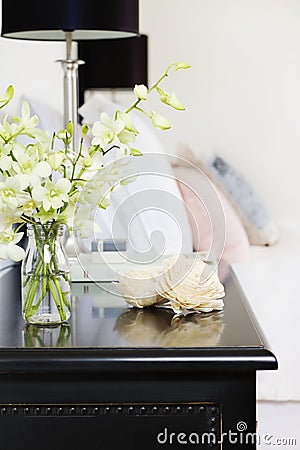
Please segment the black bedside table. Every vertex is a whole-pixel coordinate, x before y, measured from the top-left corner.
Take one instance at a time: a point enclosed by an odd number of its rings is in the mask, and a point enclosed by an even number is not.
[[[267,349],[236,279],[230,269],[224,282],[226,292],[224,312],[186,316],[178,319],[167,309],[136,310],[128,308],[123,301],[105,292],[108,285],[102,284],[103,289],[93,284],[73,284],[73,312],[70,324],[48,329],[26,326],[21,317],[19,275],[19,268],[14,268],[3,272],[0,282],[0,448],[4,450],[28,450],[40,448],[44,450],[146,450],[162,448],[173,449],[185,448],[226,449],[256,448],[254,436],[256,429],[256,370],[273,370],[277,368],[276,357]]]

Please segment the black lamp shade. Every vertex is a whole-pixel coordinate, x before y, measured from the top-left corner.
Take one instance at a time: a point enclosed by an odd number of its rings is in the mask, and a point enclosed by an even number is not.
[[[46,0],[39,2],[36,0],[2,0],[2,36],[10,38],[34,40],[65,40],[65,31],[73,31],[73,40],[90,39],[107,39],[129,37],[139,34],[139,15],[138,0]]]
[[[135,84],[148,84],[148,67],[147,44],[148,40],[146,35],[140,35],[140,36],[127,39],[121,39],[94,41],[83,41],[78,43],[78,57],[86,63],[79,68],[80,74],[80,96],[82,100],[83,91],[98,89],[129,89],[133,88]]]

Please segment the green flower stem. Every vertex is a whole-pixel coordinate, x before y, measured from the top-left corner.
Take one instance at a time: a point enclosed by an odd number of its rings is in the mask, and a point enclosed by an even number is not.
[[[52,152],[54,149],[55,137],[56,139],[56,134],[57,133],[53,132],[51,142],[51,148]]]
[[[40,268],[42,261],[43,260],[39,259],[33,275],[28,275],[26,279],[23,284],[23,288],[24,287],[28,284],[29,278],[30,280],[29,286],[25,298],[23,310],[24,313],[27,308],[30,294],[33,286],[36,273],[40,272]]]
[[[142,109],[138,107],[136,107],[136,109],[145,115],[146,115],[150,120],[152,116]]]
[[[26,286],[28,283],[30,279],[30,277],[28,274],[25,280],[24,280],[22,284],[23,288],[26,287]]]
[[[27,221],[22,221],[18,227],[16,227],[15,232],[16,233],[18,233],[21,228],[23,227],[26,222]],[[21,217],[20,220],[22,219]]]
[[[52,280],[49,280],[49,288],[52,295],[58,311],[61,319],[62,321],[66,320],[66,316],[57,297],[55,290],[52,284],[51,283]]]
[[[164,73],[155,84],[154,84],[149,88],[148,93],[149,93],[156,89],[161,82],[167,77],[170,70],[176,64],[172,63],[174,64],[169,65],[165,72]],[[127,114],[131,112],[134,109],[139,109],[141,112],[142,110],[138,108],[137,107],[137,106],[142,100],[143,99],[138,99],[126,111]]]
[[[66,297],[68,293],[63,293],[61,290],[60,285],[58,291],[63,303],[69,310],[69,312],[71,307],[69,302]],[[57,262],[54,256],[55,254],[55,241],[54,243],[54,248],[52,252],[51,253],[51,260],[55,269],[56,273],[59,273],[59,269],[57,265]],[[62,275],[66,281],[66,282],[70,283],[70,279],[68,275],[66,273],[62,274]],[[58,285],[57,279],[56,282]]]
[[[18,136],[21,134],[23,134],[23,132],[25,129],[25,127],[23,126],[19,128],[16,133],[11,135],[6,141],[6,143],[8,143],[13,140]]]
[[[34,298],[34,296],[38,287],[39,281],[39,279],[35,280],[32,286],[32,289],[28,298],[28,302],[26,307],[24,311],[25,317],[28,322],[33,313],[32,310],[32,305]]]
[[[47,293],[47,266],[43,261],[42,287],[42,292],[37,302],[31,309],[31,316],[37,311],[41,304]]]
[[[54,276],[52,279],[56,287],[56,288],[59,298],[60,307],[59,312],[61,313],[60,315],[63,319],[64,322],[66,319],[66,315],[64,305],[65,307],[64,300],[62,293],[61,288],[58,281],[56,280],[58,279]]]
[[[79,153],[73,165],[72,173],[71,178],[71,180],[69,181],[73,182],[74,180],[75,170],[78,162],[80,158],[81,156],[82,158],[82,150],[84,138],[81,138],[80,143]]]

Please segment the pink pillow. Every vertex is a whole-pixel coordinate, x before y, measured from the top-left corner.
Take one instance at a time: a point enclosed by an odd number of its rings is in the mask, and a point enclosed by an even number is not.
[[[230,264],[247,259],[249,255],[249,241],[245,230],[239,218],[230,204],[222,192],[216,188],[208,178],[198,168],[179,166],[173,168],[188,214],[193,236],[193,243],[194,251],[208,251],[211,247],[218,260],[220,256]]]

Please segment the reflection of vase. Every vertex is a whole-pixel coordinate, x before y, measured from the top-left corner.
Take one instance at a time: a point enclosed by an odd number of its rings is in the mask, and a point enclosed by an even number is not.
[[[71,334],[71,329],[69,324],[62,324],[56,327],[43,327],[31,325],[26,325],[23,330],[24,343],[24,347],[31,348],[63,347],[65,347],[69,345]]]
[[[54,221],[43,224],[32,224],[28,225],[28,235],[29,241],[25,259],[22,264],[22,300],[23,316],[27,323],[41,325],[53,325],[61,323],[67,320],[70,316],[70,275],[68,263],[61,241],[63,234],[64,226]]]

